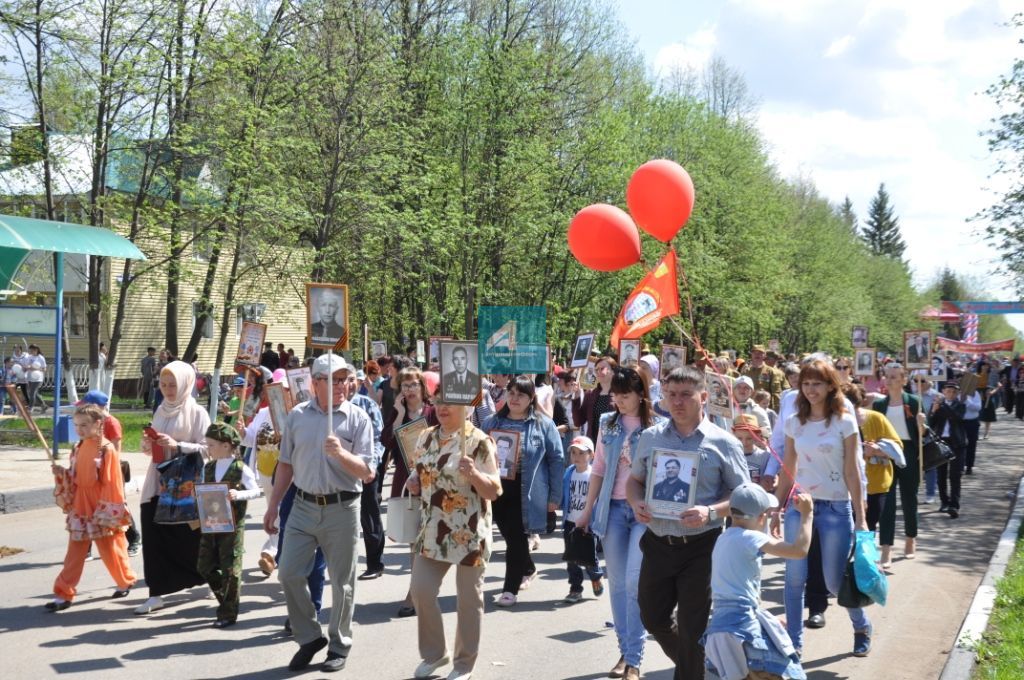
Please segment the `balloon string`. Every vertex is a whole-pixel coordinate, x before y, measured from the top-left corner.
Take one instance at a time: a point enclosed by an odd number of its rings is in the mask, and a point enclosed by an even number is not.
[[[715,363],[712,356],[701,341],[695,325],[692,297],[689,283],[684,268],[681,263],[677,262],[679,275],[682,280],[691,332],[689,334],[674,317],[667,317],[685,339],[692,343],[695,349],[695,353],[701,356],[713,373],[720,378],[725,378]],[[752,431],[756,444],[768,452],[779,463],[779,468],[792,482],[790,491],[783,506],[784,509],[798,490],[794,472],[786,466],[783,458],[763,436],[759,428],[756,433]],[[740,412],[740,405],[734,394],[734,390],[728,389],[729,396],[735,414]],[[723,380],[727,386],[728,382]],[[782,424],[777,422],[777,426]]]

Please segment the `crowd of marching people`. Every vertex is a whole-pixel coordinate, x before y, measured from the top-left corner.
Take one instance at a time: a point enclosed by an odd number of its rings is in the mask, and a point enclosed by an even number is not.
[[[416,618],[421,662],[413,677],[427,678],[450,666],[448,680],[468,680],[475,669],[484,617],[484,572],[493,556],[495,528],[504,542],[503,583],[492,606],[514,608],[539,573],[532,555],[544,533],[562,532],[568,606],[591,596],[608,599],[618,650],[609,650],[609,677],[639,680],[646,644],[653,639],[675,666],[675,679],[801,678],[805,628],[823,628],[829,599],[839,594],[857,532],[877,533],[879,573],[892,570],[898,528],[902,528],[902,557],[913,559],[917,549],[919,504],[937,503],[951,521],[960,518],[964,477],[983,463],[975,454],[1001,407],[1024,420],[1024,374],[1018,357],[1005,364],[989,356],[946,364],[940,377],[929,371],[909,371],[894,356],[881,362],[874,375],[857,377],[850,357],[781,355],[756,344],[746,359],[700,351],[693,363],[664,369],[650,351],[624,367],[612,352],[593,356],[595,387],[584,390],[577,372],[554,367],[550,375],[487,375],[473,407],[444,402],[437,365],[419,367],[406,355],[385,356],[357,368],[335,353],[309,359],[313,385],[278,424],[271,416],[267,385],[289,386],[284,371],[299,362],[281,346],[264,354],[278,364],[246,372],[227,386],[216,423],[196,400],[196,369],[152,350],[142,372],[156,384],[153,420],[142,438],[143,452],[152,457],[142,484],[139,517],[129,512],[120,460],[121,430],[102,393],[90,392],[76,408],[73,422],[80,440],[66,466],[53,464],[57,500],[67,515],[68,551],[47,609],[61,612],[72,605],[89,548],[94,545],[116,585],[112,598],[128,597],[139,578],[129,561],[141,542],[142,572],[149,593],[134,610],[140,617],[163,608],[169,595],[206,583],[218,601],[213,627],[229,627],[245,612],[241,584],[246,503],[262,494],[268,500],[258,566],[268,577],[277,571],[287,609],[286,627],[298,645],[288,668],[305,669],[325,647],[322,671],[342,670],[352,646],[356,582],[385,576],[383,499],[411,495],[420,498],[407,595],[395,616]],[[218,533],[202,532],[197,521],[168,520],[168,462],[179,472],[191,464],[193,483],[221,483],[228,487],[233,529]],[[763,555],[785,559],[784,619],[765,612],[760,593]],[[457,590],[457,629],[452,646],[445,637],[437,595],[443,579],[452,570]],[[851,654],[868,656],[874,629],[864,606],[845,606],[851,625]],[[732,418],[708,413],[708,375],[732,377]],[[411,465],[398,431],[423,419]],[[924,446],[939,440],[949,452],[940,466],[925,465]],[[332,592],[326,637],[318,618],[328,581]],[[666,503],[685,507],[666,515]]]

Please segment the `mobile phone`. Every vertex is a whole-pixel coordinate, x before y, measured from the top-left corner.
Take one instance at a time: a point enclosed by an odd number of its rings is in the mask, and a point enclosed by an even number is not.
[[[144,434],[149,438],[155,440],[159,438],[159,433],[150,425],[145,426],[143,430]]]

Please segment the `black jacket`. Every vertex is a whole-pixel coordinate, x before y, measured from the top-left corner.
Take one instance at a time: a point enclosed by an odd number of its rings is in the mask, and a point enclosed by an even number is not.
[[[962,420],[966,410],[966,404],[958,398],[951,405],[943,399],[938,402],[940,406],[937,410],[930,413],[928,419],[930,428],[938,435],[942,436],[948,422],[949,428],[948,441],[953,448],[959,449],[965,447],[967,439]]]

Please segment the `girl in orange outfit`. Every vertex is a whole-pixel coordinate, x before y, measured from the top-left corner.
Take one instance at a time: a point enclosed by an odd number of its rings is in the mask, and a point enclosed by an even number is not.
[[[117,585],[112,598],[126,597],[137,579],[129,564],[124,530],[130,521],[125,500],[119,458],[116,449],[101,435],[105,413],[101,407],[90,403],[76,408],[73,420],[80,440],[71,453],[69,469],[55,464],[52,468],[57,484],[56,496],[67,517],[66,523],[70,536],[63,567],[54,584],[55,599],[45,605],[49,611],[61,611],[69,607],[81,577],[90,543],[94,543],[104,564]]]

